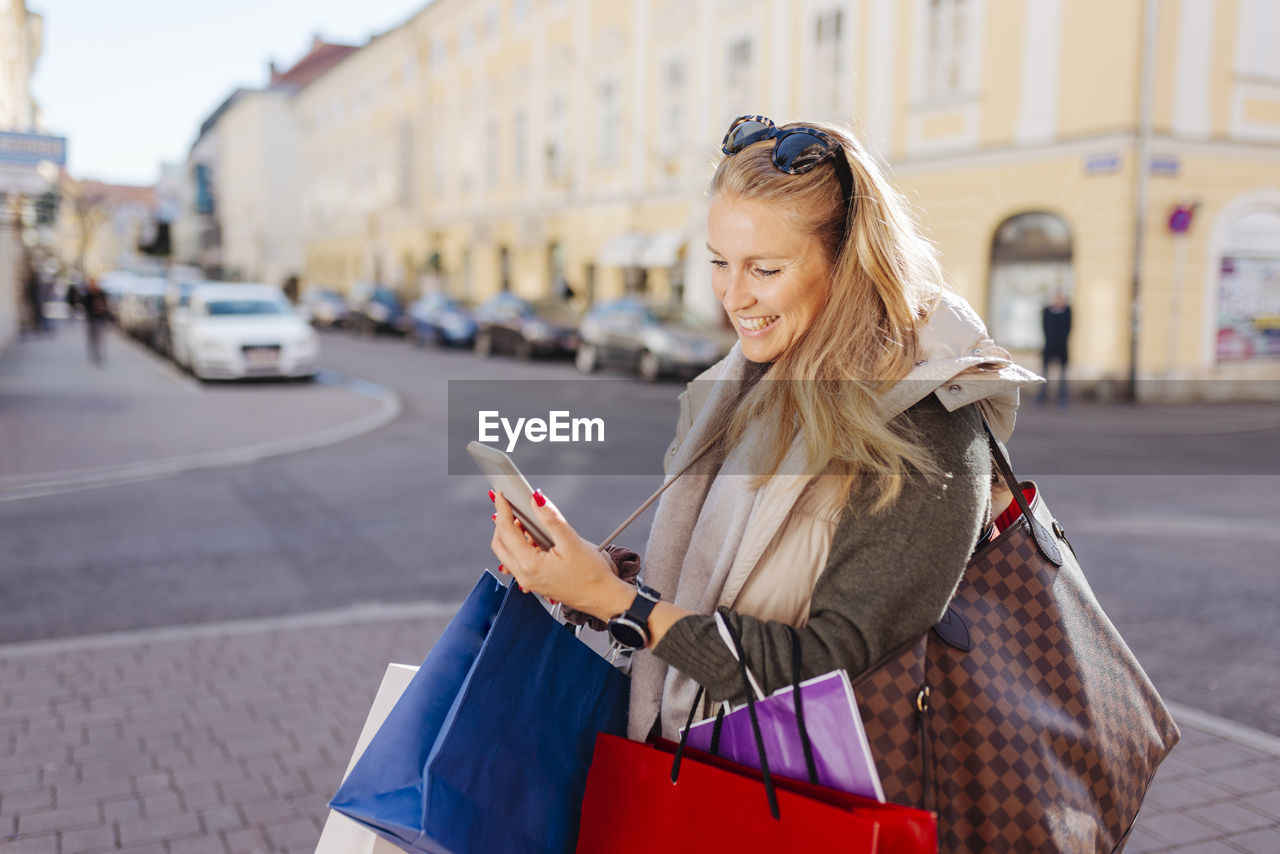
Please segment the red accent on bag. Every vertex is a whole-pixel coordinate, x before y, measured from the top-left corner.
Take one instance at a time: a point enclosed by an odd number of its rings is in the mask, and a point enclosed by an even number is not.
[[[995,521],[997,534],[1011,526],[1023,514],[1015,498]],[[1023,493],[1026,501],[1030,506],[1036,495],[1036,488],[1033,484],[1024,488]]]
[[[883,804],[841,791],[774,777],[781,819],[771,817],[760,772],[686,747],[675,784],[670,781],[675,744],[662,740],[650,745],[601,733],[597,740],[583,805],[577,854],[684,854],[704,854],[708,851],[763,852],[838,850],[852,854],[935,854],[937,850],[936,816],[932,813],[893,804]]]

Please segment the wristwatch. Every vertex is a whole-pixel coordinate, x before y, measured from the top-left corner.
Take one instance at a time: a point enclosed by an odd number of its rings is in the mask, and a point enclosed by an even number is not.
[[[645,585],[637,579],[637,594],[628,609],[623,613],[608,621],[608,633],[614,645],[631,650],[641,649],[647,646],[650,636],[648,625],[648,619],[655,606],[661,600],[661,594]]]

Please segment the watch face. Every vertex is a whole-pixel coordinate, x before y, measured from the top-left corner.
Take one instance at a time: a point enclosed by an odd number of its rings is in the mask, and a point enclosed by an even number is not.
[[[626,618],[616,618],[608,624],[609,634],[614,641],[623,646],[635,649],[644,647],[647,639],[638,625]]]

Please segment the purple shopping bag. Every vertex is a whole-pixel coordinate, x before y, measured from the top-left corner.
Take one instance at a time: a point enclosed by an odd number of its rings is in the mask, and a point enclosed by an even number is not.
[[[847,671],[837,670],[799,683],[801,713],[810,741],[817,784],[883,802],[885,799]],[[776,776],[809,781],[809,777],[793,683],[763,698],[758,692],[755,706],[770,771]],[[760,764],[748,708],[746,703],[715,718],[709,718],[691,726],[688,731],[687,745],[757,769]],[[717,724],[720,729],[718,740],[714,737]]]

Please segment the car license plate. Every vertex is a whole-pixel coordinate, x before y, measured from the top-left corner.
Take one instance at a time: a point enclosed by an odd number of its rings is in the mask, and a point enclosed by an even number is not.
[[[251,367],[258,367],[273,366],[278,362],[279,356],[279,347],[245,347],[244,352],[247,365]]]

